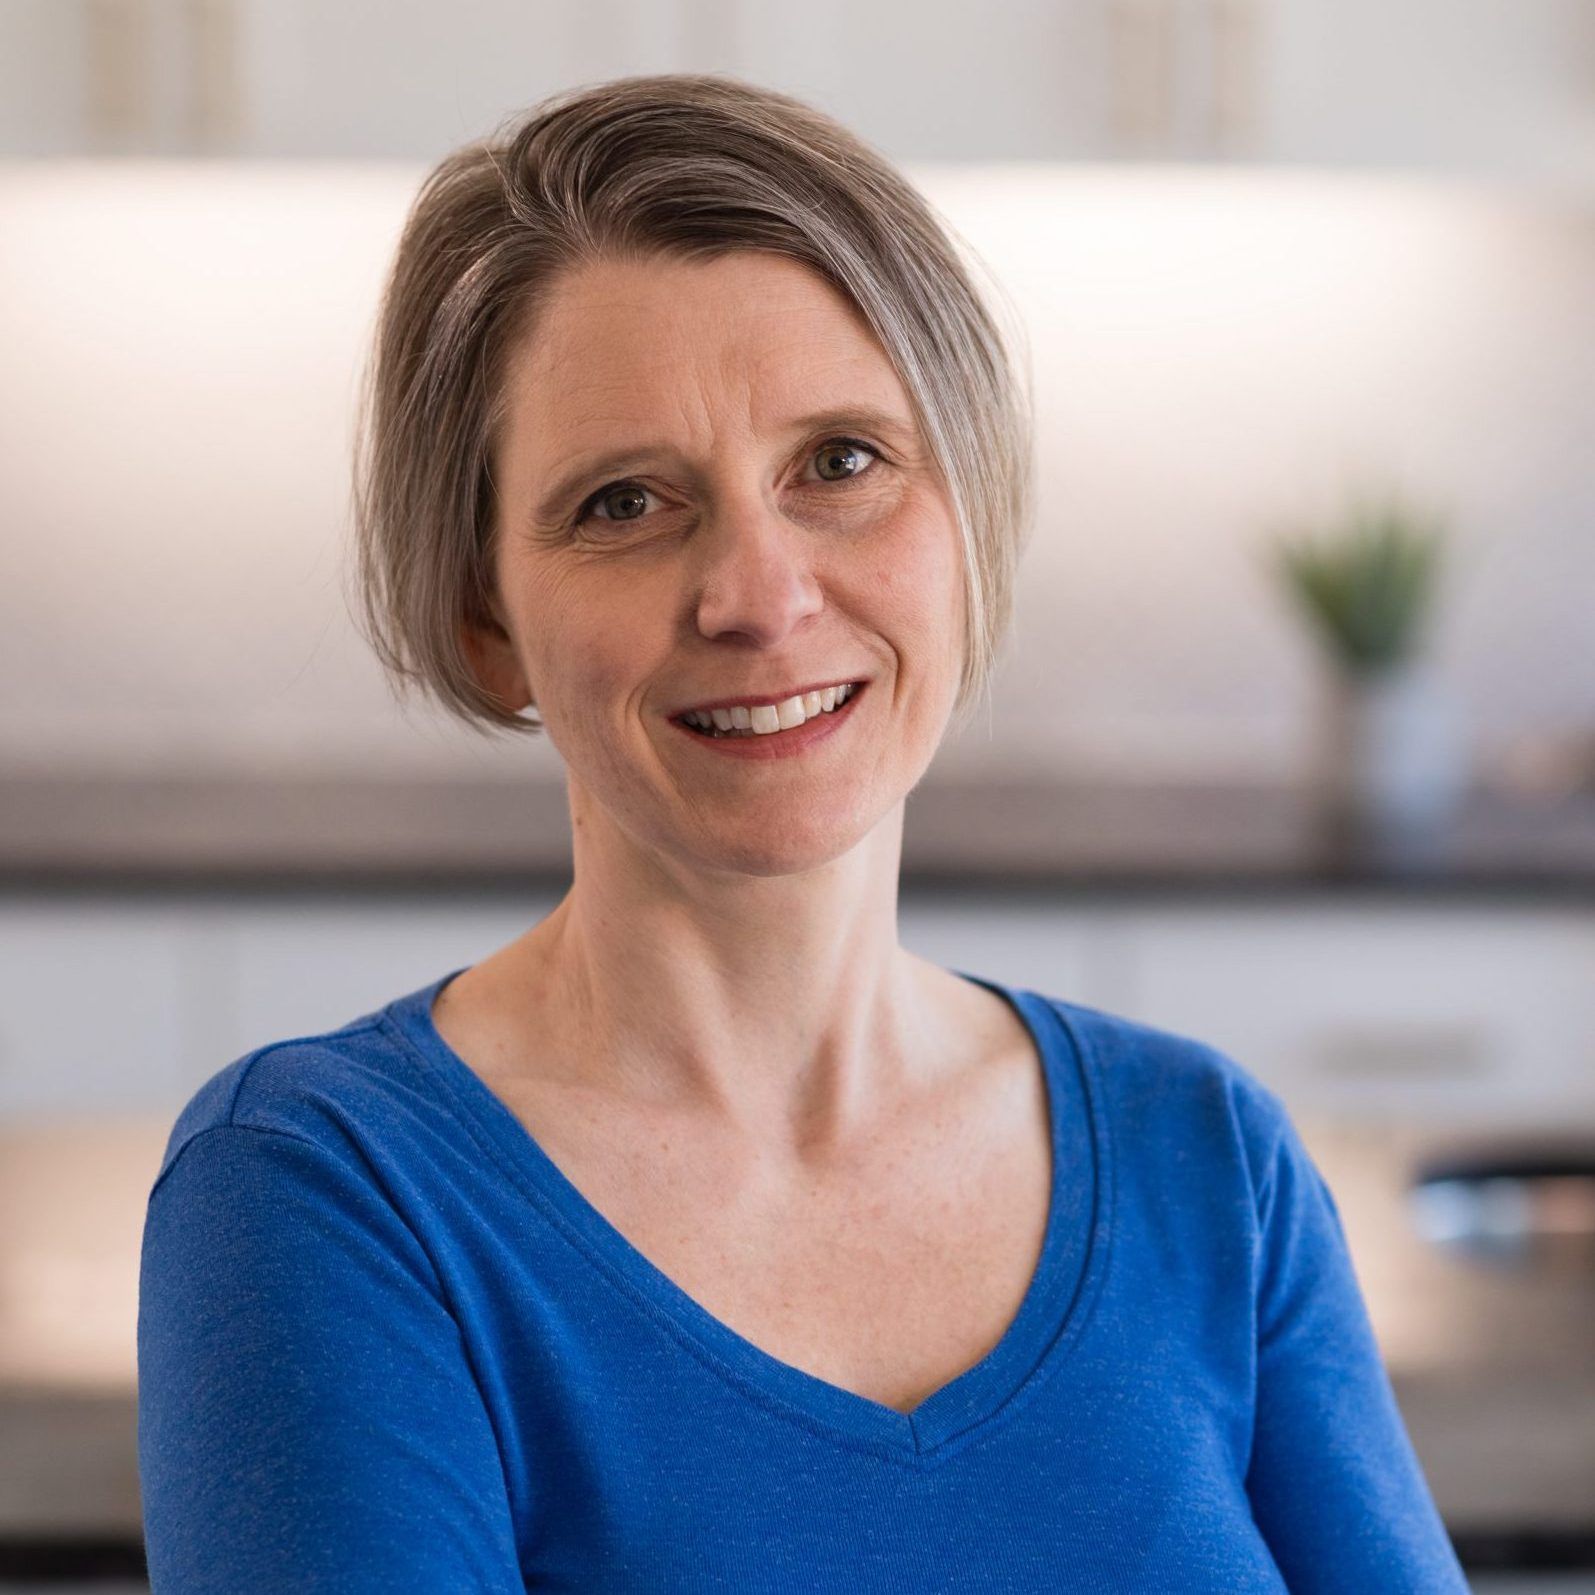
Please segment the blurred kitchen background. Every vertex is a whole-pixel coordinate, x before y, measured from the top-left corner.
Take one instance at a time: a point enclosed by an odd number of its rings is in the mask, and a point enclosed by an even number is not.
[[[133,1334],[143,1205],[176,1110],[208,1075],[256,1044],[339,1023],[495,948],[554,906],[570,876],[560,765],[545,742],[487,740],[391,698],[346,609],[346,508],[354,394],[382,275],[409,200],[431,161],[553,90],[634,72],[717,70],[799,93],[899,159],[990,270],[1031,351],[1037,410],[1037,519],[1021,572],[1017,620],[990,697],[909,800],[901,933],[921,953],[1214,1042],[1284,1097],[1334,1191],[1400,1403],[1454,1542],[1479,1590],[1595,1589],[1595,3],[1584,0],[811,0],[801,7],[758,0],[0,0],[0,1529],[0,1585],[141,1589]]]

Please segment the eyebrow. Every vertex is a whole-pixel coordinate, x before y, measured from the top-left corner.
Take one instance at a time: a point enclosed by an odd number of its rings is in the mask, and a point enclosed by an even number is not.
[[[535,506],[534,517],[540,523],[549,523],[585,484],[636,470],[649,461],[673,452],[669,447],[657,444],[625,447],[593,456],[565,472]],[[906,446],[918,438],[918,426],[898,412],[866,406],[853,406],[814,412],[788,422],[784,430],[793,435],[832,429],[866,431],[891,439]]]

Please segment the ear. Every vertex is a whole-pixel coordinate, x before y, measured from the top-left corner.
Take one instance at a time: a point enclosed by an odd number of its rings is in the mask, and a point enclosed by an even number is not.
[[[462,650],[478,683],[512,712],[517,712],[531,705],[533,697],[512,640],[504,627],[494,619],[483,622],[462,622],[459,633]]]

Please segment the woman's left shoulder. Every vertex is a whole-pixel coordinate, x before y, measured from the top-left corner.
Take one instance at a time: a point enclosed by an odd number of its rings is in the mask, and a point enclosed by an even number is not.
[[[1109,1119],[1135,1137],[1141,1146],[1186,1147],[1215,1140],[1243,1150],[1255,1173],[1269,1166],[1282,1150],[1292,1150],[1297,1143],[1295,1128],[1283,1099],[1242,1061],[1216,1043],[1124,1014],[1060,997],[1036,993],[1058,1016]]]

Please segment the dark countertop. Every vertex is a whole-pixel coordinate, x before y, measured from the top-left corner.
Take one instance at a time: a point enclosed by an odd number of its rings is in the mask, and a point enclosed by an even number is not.
[[[1160,786],[1075,782],[957,781],[930,777],[907,800],[903,868],[904,886],[1031,888],[1114,893],[1289,894],[1343,891],[1595,901],[1595,793],[1533,800],[1477,789],[1419,856],[1399,860],[1372,848],[1328,843],[1312,800],[1298,788],[1237,784]],[[0,889],[139,887],[239,891],[325,888],[515,890],[570,879],[570,839],[563,783],[550,782],[210,778],[13,778],[0,780]]]

